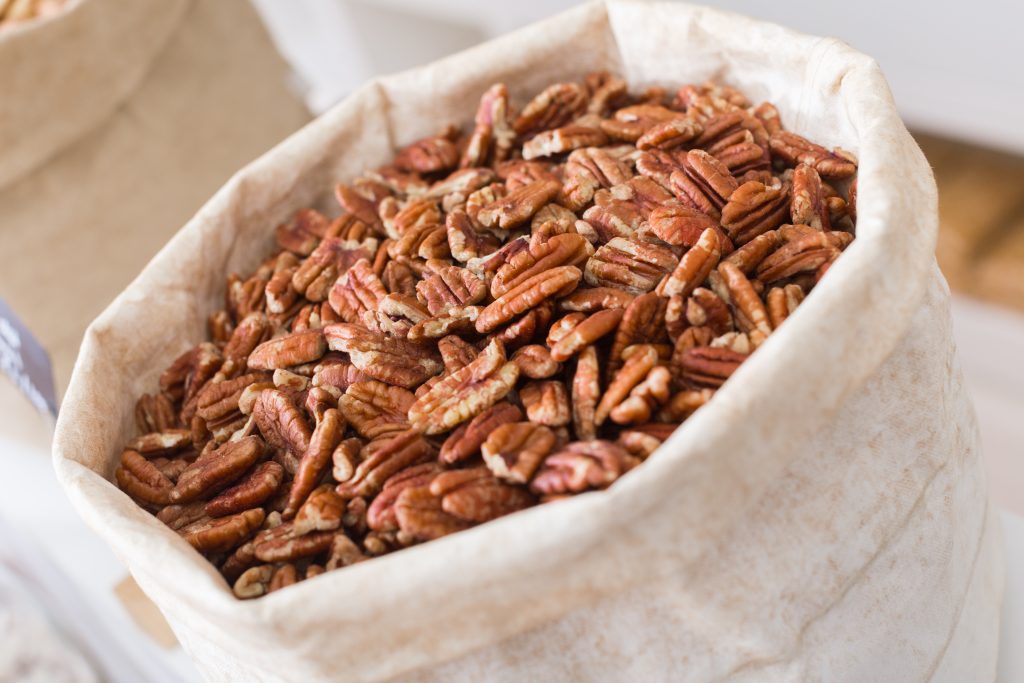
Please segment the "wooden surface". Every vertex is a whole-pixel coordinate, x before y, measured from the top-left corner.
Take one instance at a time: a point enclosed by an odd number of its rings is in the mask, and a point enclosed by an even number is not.
[[[1024,312],[1024,157],[1016,156],[917,133],[918,141],[932,165],[939,189],[940,227],[937,255],[940,266],[954,291]]]

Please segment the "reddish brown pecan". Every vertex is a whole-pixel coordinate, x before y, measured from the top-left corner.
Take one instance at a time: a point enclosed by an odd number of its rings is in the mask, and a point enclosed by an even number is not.
[[[240,512],[260,505],[276,493],[284,477],[284,469],[277,463],[270,460],[257,466],[236,485],[224,491],[205,504],[204,510],[206,514],[212,517],[219,517]]]
[[[476,304],[483,300],[487,293],[487,287],[482,278],[467,269],[448,265],[437,264],[430,267],[431,271],[416,286],[416,290],[431,316],[439,316],[447,314],[453,308],[462,308]]]
[[[616,237],[598,249],[587,262],[585,269],[585,278],[587,283],[596,287],[604,286],[617,287],[631,294],[637,295],[653,290],[661,279],[677,266],[678,260],[672,252],[666,248],[633,240]]]
[[[583,348],[594,343],[599,339],[616,330],[623,317],[624,309],[617,308],[598,311],[586,317],[573,326],[571,330],[561,336],[551,348],[550,358],[557,362],[562,362],[571,358]]]
[[[481,209],[477,215],[477,220],[486,227],[510,229],[525,223],[543,206],[556,197],[561,187],[560,183],[553,179],[541,179],[522,186],[497,199]]]
[[[769,319],[773,328],[777,328],[794,312],[805,296],[803,289],[798,284],[788,284],[783,287],[774,287],[766,294],[766,303]]]
[[[253,405],[252,414],[259,431],[268,444],[275,448],[286,452],[296,459],[308,449],[311,430],[301,412],[289,395],[279,389],[268,389],[260,392]]]
[[[343,320],[350,323],[361,323],[363,314],[367,311],[375,311],[380,301],[388,294],[383,284],[374,272],[369,260],[359,260],[338,279],[330,291],[328,298],[330,305]]]
[[[670,276],[661,281],[657,289],[658,295],[669,297],[677,296],[685,298],[708,277],[718,264],[721,253],[721,243],[718,234],[714,228],[708,227],[702,234],[695,245],[685,253]]]
[[[396,519],[402,532],[417,540],[424,541],[433,540],[470,527],[471,523],[443,511],[441,499],[431,493],[429,486],[413,486],[402,490],[394,505]]]
[[[649,224],[652,232],[660,239],[674,246],[691,247],[695,245],[704,231],[710,228],[719,230],[718,222],[706,214],[695,209],[678,204],[656,207],[650,215]]]
[[[683,353],[680,360],[680,367],[683,377],[690,382],[697,386],[716,388],[721,386],[735,371],[747,356],[725,349],[706,347],[696,347]]]
[[[331,287],[340,275],[345,273],[353,265],[361,259],[371,260],[378,247],[377,239],[368,239],[364,241],[345,240],[329,236],[323,240],[313,252],[295,271],[291,279],[291,283],[295,290],[311,301],[318,302],[326,300]]]
[[[626,308],[616,329],[616,333],[609,354],[609,370],[612,374],[620,367],[624,350],[634,344],[660,342],[666,338],[665,316],[668,302],[666,298],[651,292],[635,298]]]
[[[657,350],[652,344],[640,344],[627,348],[622,355],[625,364],[616,372],[595,410],[594,419],[596,426],[601,426],[612,410],[619,405],[627,396],[631,390],[639,384],[659,361]]]
[[[315,329],[287,335],[265,342],[252,351],[248,358],[248,367],[259,370],[271,370],[279,368],[285,368],[315,361],[321,358],[327,350],[327,345],[321,330]]]
[[[440,381],[410,407],[408,414],[410,423],[414,429],[430,434],[442,433],[475,416],[505,396],[515,384],[519,371],[515,363],[507,362],[503,344],[493,340],[473,362]]]
[[[174,485],[154,464],[148,461],[135,451],[131,450],[125,450],[122,455],[120,466],[115,469],[115,477],[119,487],[133,498],[147,504],[156,505],[167,505],[170,501],[170,495]]]
[[[442,467],[436,463],[425,463],[409,467],[394,474],[385,481],[379,495],[375,497],[367,511],[367,521],[369,528],[375,531],[393,531],[398,529],[398,522],[395,509],[395,504],[402,491],[408,488],[423,486],[428,486],[431,480],[442,471]]]
[[[532,344],[517,349],[510,359],[519,367],[521,376],[533,379],[542,379],[550,377],[557,373],[561,368],[561,364],[553,359],[550,351],[546,346],[538,344]]]
[[[141,433],[162,432],[178,427],[178,421],[173,404],[167,396],[161,393],[154,394],[143,394],[139,399],[136,405],[135,415],[137,427]]]
[[[597,352],[595,347],[591,346],[582,350],[578,355],[571,388],[572,398],[573,422],[576,434],[579,438],[590,439],[596,435],[596,409],[600,395],[600,373]]]
[[[559,83],[550,86],[535,97],[523,108],[520,114],[514,121],[513,128],[518,135],[524,138],[541,131],[559,127],[569,122],[585,111],[589,99],[585,87],[576,83]]]
[[[409,409],[415,401],[415,396],[404,388],[373,380],[352,383],[338,401],[338,408],[350,425],[365,439],[375,439],[381,436],[407,430],[409,426],[407,416]]]
[[[284,519],[289,519],[294,515],[310,493],[328,470],[332,453],[341,440],[345,425],[338,409],[331,408],[326,410],[318,421],[310,439],[309,446],[302,456],[290,488],[286,505],[282,515]]]
[[[505,401],[501,401],[481,412],[468,422],[461,425],[447,438],[441,448],[439,456],[441,463],[452,464],[466,460],[478,452],[482,444],[494,430],[504,424],[515,422],[523,419],[523,413],[518,407]]]
[[[599,128],[582,125],[569,125],[554,129],[541,132],[534,136],[522,146],[523,159],[532,159],[556,155],[587,147],[599,147],[607,143],[608,139],[605,133]]]
[[[359,326],[346,323],[339,323],[323,328],[330,349],[348,353],[353,365],[371,377],[381,381],[409,388],[415,387],[443,370],[443,365],[433,352],[424,346],[398,339],[388,338]]]
[[[568,158],[565,169],[565,179],[560,196],[560,202],[571,211],[579,211],[592,201],[594,194],[598,189],[611,187],[629,180],[632,175],[629,165],[610,151],[599,148],[589,147],[573,151]]]
[[[460,167],[481,166],[489,162],[498,162],[507,158],[515,139],[516,134],[512,127],[510,115],[509,97],[507,87],[500,83],[492,86],[482,95],[475,119],[475,127],[461,158]]]
[[[446,233],[451,254],[454,259],[463,263],[492,254],[501,247],[501,240],[490,232],[483,232],[477,231],[468,215],[461,209],[448,214],[446,221]]]
[[[570,420],[570,412],[567,394],[564,383],[557,381],[534,381],[523,386],[519,394],[530,422],[551,427],[560,427],[568,424]]]
[[[382,445],[360,463],[351,479],[339,485],[337,489],[339,494],[347,499],[356,496],[369,496],[377,493],[389,477],[405,468],[431,460],[435,457],[436,451],[420,434],[413,430],[400,433],[383,441]]]
[[[459,163],[459,151],[453,142],[445,135],[439,135],[421,139],[406,146],[400,150],[393,160],[394,166],[403,171],[424,174],[453,169]]]
[[[200,552],[212,554],[225,552],[232,549],[241,543],[256,531],[263,522],[265,517],[265,512],[259,508],[253,508],[237,514],[212,520],[188,527],[181,532],[186,541]]]
[[[199,458],[181,474],[169,496],[171,502],[182,503],[205,497],[224,489],[245,474],[264,455],[264,444],[258,437],[250,436],[235,442],[230,442]]]
[[[839,231],[827,232],[813,231],[789,242],[764,259],[757,267],[757,276],[763,282],[769,283],[804,272],[813,271],[823,264],[832,260],[854,239],[849,233]]]
[[[532,276],[504,293],[482,311],[476,321],[476,330],[482,334],[490,332],[519,315],[526,312],[551,298],[556,298],[570,293],[577,287],[582,274],[579,269],[573,266],[559,266]]]
[[[578,234],[560,234],[543,241],[531,240],[528,249],[512,255],[505,264],[498,269],[491,283],[490,290],[493,297],[497,298],[534,276],[560,266],[577,266],[587,260],[594,252],[593,248],[587,240]]]
[[[547,495],[582,492],[586,490],[606,488],[628,470],[637,465],[640,461],[614,442],[601,440],[573,442],[560,451],[547,457],[530,485],[531,490],[539,494]]]
[[[429,488],[430,493],[440,498],[442,511],[458,519],[476,523],[483,523],[525,508],[533,504],[535,500],[525,488],[504,483],[493,476],[487,467],[478,467],[466,470],[451,470],[440,474],[431,481]]]
[[[308,256],[315,248],[320,238],[325,235],[329,225],[328,219],[319,212],[312,209],[299,209],[290,220],[279,225],[275,231],[276,240],[279,247],[300,256]]]
[[[313,531],[331,531],[341,527],[346,508],[346,501],[338,495],[333,485],[325,484],[315,488],[304,501],[295,516],[293,527],[295,534],[300,536]]]
[[[856,171],[856,165],[853,161],[838,154],[828,152],[825,148],[813,143],[794,133],[780,130],[772,134],[769,142],[772,152],[792,167],[802,163],[812,167],[822,176],[828,178],[844,178],[851,177]]]
[[[557,441],[555,434],[548,427],[530,422],[514,422],[501,425],[489,434],[481,449],[485,463],[495,477],[515,483],[523,484],[528,483],[545,457],[555,448]]]

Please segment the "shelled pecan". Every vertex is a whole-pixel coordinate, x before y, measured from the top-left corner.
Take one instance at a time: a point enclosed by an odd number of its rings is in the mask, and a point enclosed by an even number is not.
[[[856,162],[848,152],[826,149],[782,128],[782,115],[769,103],[752,104],[734,88],[709,83],[630,94],[623,80],[603,72],[548,87],[516,111],[516,98],[499,82],[483,93],[469,131],[451,127],[402,147],[391,163],[334,186],[336,217],[305,208],[280,225],[268,225],[278,248],[247,277],[228,275],[224,308],[209,315],[209,337],[176,358],[134,408],[139,434],[126,443],[113,476],[121,489],[216,564],[239,598],[258,597],[330,571],[487,522],[527,507],[608,486],[656,452],[677,426],[700,408],[798,307],[854,238]]]

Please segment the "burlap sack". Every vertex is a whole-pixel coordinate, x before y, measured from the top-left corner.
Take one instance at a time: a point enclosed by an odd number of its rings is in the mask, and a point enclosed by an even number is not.
[[[58,426],[54,464],[79,512],[116,548],[210,681],[434,680],[499,681],[992,680],[1002,581],[998,533],[987,502],[975,423],[950,337],[949,294],[932,257],[937,225],[935,187],[928,166],[898,117],[883,77],[873,61],[834,40],[814,38],[726,13],[676,4],[594,3],[416,71],[372,83],[235,176],[89,329]],[[838,144],[860,155],[858,238],[800,309],[661,450],[607,491],[525,511],[450,537],[319,577],[256,601],[238,602],[212,566],[108,482],[122,443],[132,434],[132,398],[154,386],[160,367],[202,336],[205,316],[220,303],[225,271],[252,269],[271,246],[271,227],[299,206],[325,199],[334,182],[387,159],[397,145],[466,117],[487,85],[499,79],[522,97],[550,82],[600,68],[621,72],[634,86],[720,79],[778,104],[786,126],[828,145]]]

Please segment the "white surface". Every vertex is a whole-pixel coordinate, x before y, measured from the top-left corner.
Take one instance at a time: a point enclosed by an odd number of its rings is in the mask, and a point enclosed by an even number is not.
[[[699,2],[769,20],[812,34],[838,37],[876,59],[886,73],[903,116],[913,127],[1024,153],[1024,127],[1019,125],[1019,113],[1024,106],[1024,47],[1017,34],[1024,17],[1024,4],[994,0],[977,0],[969,3],[940,0],[928,3],[861,0],[855,4],[807,0],[767,3],[760,0],[707,0]],[[318,112],[371,76],[410,67],[505,32],[577,4],[579,0],[521,0],[498,3],[467,0],[434,0],[428,4],[414,0],[254,0],[280,48],[310,86],[307,101]],[[422,30],[410,31],[401,27],[410,20],[420,23]],[[458,37],[475,34],[479,37],[467,43]]]

